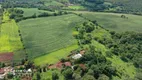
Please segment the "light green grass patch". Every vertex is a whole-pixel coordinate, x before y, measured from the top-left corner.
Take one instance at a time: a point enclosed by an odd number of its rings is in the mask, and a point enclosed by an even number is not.
[[[83,6],[78,5],[74,5],[72,6],[68,6],[68,8],[76,10],[82,10],[86,8]]]
[[[99,51],[103,53],[104,56],[106,51],[107,51],[106,47],[102,44],[94,40],[93,39],[92,43],[95,47],[96,51]]]
[[[111,34],[107,31],[106,30],[99,27],[97,28],[99,29],[97,29],[92,32],[93,36],[94,37],[100,39],[98,40],[103,40],[105,38],[109,40],[111,40]]]
[[[78,48],[78,45],[73,45],[56,51],[54,52],[52,52],[46,55],[39,57],[35,59],[34,58],[34,63],[37,65],[43,65],[49,63],[47,64],[52,64],[56,63],[62,58],[68,57],[66,56],[69,55],[70,51],[74,50]]]
[[[22,49],[23,48],[22,44],[20,40],[20,37],[18,31],[18,27],[15,21],[13,20],[9,20],[8,15],[8,13],[5,13],[3,16],[3,22],[0,27],[0,53],[5,52],[11,52]]]

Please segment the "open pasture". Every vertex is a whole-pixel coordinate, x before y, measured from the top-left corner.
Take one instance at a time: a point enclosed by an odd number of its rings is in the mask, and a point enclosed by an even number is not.
[[[72,29],[76,23],[77,22],[82,22],[85,20],[82,18],[72,14],[70,14],[66,15],[53,17],[40,18],[24,20],[18,23],[19,26],[21,31],[24,44],[27,52],[29,56],[29,58],[33,58],[49,53],[71,45],[76,43],[76,41],[72,35]]]
[[[82,13],[83,17],[84,17],[91,20],[97,20],[98,23],[103,27],[109,30],[118,32],[133,31],[138,32],[142,32],[142,21],[141,23],[142,19],[142,16],[133,15],[127,14],[123,14],[111,13],[95,12],[80,11],[76,11],[76,13]],[[121,16],[123,15],[127,18],[122,18]]]

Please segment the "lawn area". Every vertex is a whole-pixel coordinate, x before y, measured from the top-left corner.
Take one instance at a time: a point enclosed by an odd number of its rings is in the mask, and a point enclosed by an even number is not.
[[[41,13],[46,12],[51,13],[53,12],[42,10],[38,10],[38,8],[18,8],[16,9],[20,9],[24,11],[23,17],[24,16],[25,17],[32,16],[34,14],[39,15]]]
[[[54,52],[52,52],[43,56],[39,57],[34,59],[34,63],[37,65],[43,65],[49,63],[47,64],[52,64],[56,63],[62,58],[63,58],[67,57],[70,52],[70,51],[74,50],[78,48],[78,45],[71,45],[73,46],[69,46],[65,48],[58,50]]]
[[[25,47],[30,59],[36,57],[50,53],[59,49],[64,48],[73,44],[77,42],[76,41],[72,35],[73,31],[73,28],[77,21],[78,22],[83,22],[84,20],[84,19],[73,14],[67,14],[69,15],[58,16],[54,17],[53,15],[52,17],[40,18],[24,20],[18,23],[19,26],[22,34],[23,40]]]
[[[142,32],[142,21],[141,23],[142,19],[142,16],[133,15],[127,14],[123,14],[124,15],[127,17],[128,17],[128,19],[124,18],[121,18],[121,16],[122,14],[112,13],[95,12],[80,11],[76,11],[76,13],[82,13],[84,17],[85,17],[91,20],[97,20],[98,23],[103,27],[109,30],[118,32],[133,31],[138,32]]]
[[[22,44],[20,40],[20,37],[18,31],[18,27],[15,21],[14,20],[10,20],[8,17],[8,13],[5,13],[3,16],[3,22],[0,26],[0,53],[5,52],[13,52],[19,50],[21,50],[23,48]]]

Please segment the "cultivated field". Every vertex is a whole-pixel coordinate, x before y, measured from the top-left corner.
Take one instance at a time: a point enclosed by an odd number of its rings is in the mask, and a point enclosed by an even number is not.
[[[21,40],[20,42],[20,37],[18,31],[18,27],[15,21],[13,20],[9,20],[8,15],[8,13],[5,13],[3,17],[3,22],[0,26],[0,53],[5,52],[11,52],[19,50],[23,48],[22,45]]]
[[[41,18],[31,19],[25,20],[18,23],[22,34],[23,40],[26,50],[30,57],[31,58],[33,58],[39,56],[55,51],[59,49],[64,48],[75,43],[77,43],[72,35],[72,29],[74,26],[76,22],[81,22],[85,20],[82,18],[72,14],[68,14],[70,15],[66,15],[54,17]]]
[[[142,16],[132,15],[128,14],[124,14],[122,15],[126,15],[124,16],[128,18],[121,18],[121,15],[123,14],[110,13],[96,12],[76,12],[78,13],[82,13],[84,17],[85,17],[91,20],[97,20],[98,23],[103,27],[109,30],[119,32],[129,31],[142,32],[142,21],[141,23],[142,19]]]
[[[120,6],[124,8],[125,12],[138,12],[142,13],[142,6],[141,2],[142,4],[142,0],[104,0],[110,2],[116,5]]]
[[[24,11],[24,12],[23,16],[26,17],[34,15],[34,14],[39,15],[41,13],[46,12],[51,13],[53,12],[43,10],[39,10],[36,8],[18,8],[16,9],[20,9]]]
[[[1,53],[0,56],[0,62],[5,62],[12,61],[14,57],[13,58],[14,54],[12,52],[10,53]]]

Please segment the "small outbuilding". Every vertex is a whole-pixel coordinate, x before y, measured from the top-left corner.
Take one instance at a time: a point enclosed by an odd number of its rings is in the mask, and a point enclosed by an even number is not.
[[[73,56],[71,57],[74,59],[78,59],[82,57],[82,54],[79,53]]]

